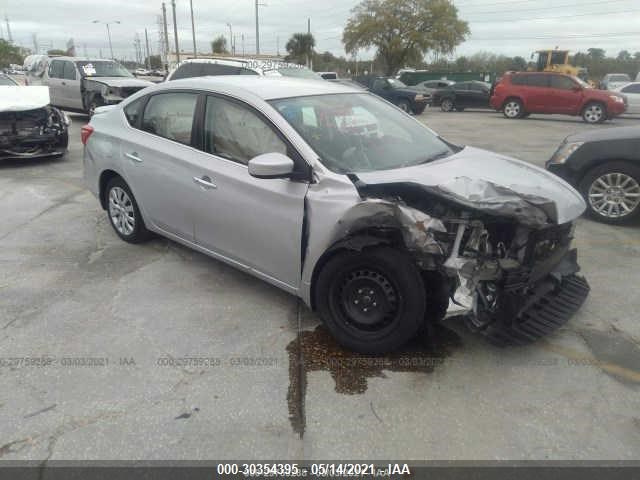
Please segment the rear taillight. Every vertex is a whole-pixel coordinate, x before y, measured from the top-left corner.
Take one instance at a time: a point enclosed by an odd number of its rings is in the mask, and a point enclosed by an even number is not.
[[[89,138],[94,131],[94,128],[90,125],[84,125],[81,129],[81,140],[83,145],[86,145]]]

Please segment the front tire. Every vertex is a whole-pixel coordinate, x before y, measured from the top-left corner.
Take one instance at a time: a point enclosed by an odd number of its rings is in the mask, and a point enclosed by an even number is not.
[[[401,100],[397,102],[396,106],[406,113],[411,113],[411,107],[408,101],[406,100]]]
[[[446,98],[442,100],[441,105],[441,110],[444,112],[450,112],[454,110],[455,106],[453,100],[449,98]]]
[[[596,124],[604,122],[607,118],[606,107],[602,103],[596,102],[591,102],[585,106],[582,113],[582,117],[585,122],[591,124]]]
[[[149,239],[150,233],[146,228],[141,214],[134,196],[125,181],[120,177],[115,177],[107,184],[106,195],[107,211],[109,220],[114,230],[119,237],[126,242],[135,244],[143,242]]]
[[[360,252],[350,251],[341,252],[329,260],[317,277],[316,304],[323,322],[342,346],[360,353],[371,354],[387,353],[398,349],[415,336],[424,321],[426,305],[425,287],[419,269],[408,255],[396,249],[385,247],[364,250]]]
[[[640,168],[634,165],[623,162],[610,162],[595,168],[588,172],[580,183],[579,189],[584,198],[587,205],[587,211],[590,217],[600,222],[617,225],[632,222],[640,217]]]

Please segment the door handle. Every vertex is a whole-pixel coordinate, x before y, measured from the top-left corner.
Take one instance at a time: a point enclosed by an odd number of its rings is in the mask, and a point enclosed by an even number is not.
[[[126,153],[125,156],[131,160],[138,163],[142,163],[144,161],[138,156],[137,152],[132,152],[134,153]]]
[[[65,83],[64,81],[60,83],[64,86],[66,86],[66,82]]]
[[[202,176],[204,177],[193,177],[193,182],[202,187],[204,190],[217,189],[217,185],[216,184],[212,182],[211,178],[207,176]]]

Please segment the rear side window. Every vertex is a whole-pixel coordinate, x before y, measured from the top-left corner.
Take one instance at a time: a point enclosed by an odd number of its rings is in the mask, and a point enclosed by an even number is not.
[[[624,87],[621,91],[624,93],[640,93],[640,84],[634,84]]]
[[[151,96],[145,108],[142,123],[142,130],[176,142],[188,145],[191,143],[192,128],[194,116],[198,95],[194,93],[164,93]]]
[[[570,90],[576,86],[577,86],[570,78],[562,76],[557,75],[553,75],[551,78],[551,88],[558,89],[566,90]]]
[[[127,120],[130,125],[137,128],[139,124],[139,120],[142,114],[142,110],[144,103],[145,98],[141,98],[131,103],[124,108],[124,113]]]
[[[527,81],[527,85],[529,86],[536,87],[549,87],[549,75],[528,75]]]
[[[219,64],[212,64],[206,63],[202,65],[202,76],[217,76],[232,75],[236,75],[240,74],[240,68],[236,66],[223,65]]]
[[[49,77],[52,78],[63,78],[64,62],[59,60],[53,60],[50,65],[49,70]]]
[[[511,83],[515,85],[525,85],[527,84],[526,75],[515,75],[511,77]]]
[[[171,77],[171,80],[176,80],[185,78],[189,78],[202,76],[202,64],[198,63],[187,63],[180,66],[174,73]]]
[[[454,90],[461,91],[468,91],[469,89],[469,84],[464,83],[454,84]]]

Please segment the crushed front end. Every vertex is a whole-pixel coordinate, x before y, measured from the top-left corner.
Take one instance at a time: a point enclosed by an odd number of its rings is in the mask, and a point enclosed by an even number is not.
[[[18,111],[8,111],[0,112],[0,158],[30,158],[61,155],[66,152],[68,141],[68,131],[69,121],[65,114],[54,107],[46,106],[41,108]]]
[[[512,191],[504,192],[503,200],[496,194],[488,206],[486,196],[474,198],[474,202],[441,194],[441,190],[408,183],[368,185],[356,180],[356,185],[365,203],[382,202],[387,205],[403,231],[403,242],[430,281],[445,285],[445,289],[427,285],[432,302],[442,303],[443,298],[433,298],[433,291],[448,295],[448,308],[444,317],[463,316],[471,329],[484,335],[492,342],[502,346],[532,342],[560,327],[581,307],[589,292],[589,286],[584,278],[578,275],[577,251],[571,247],[574,231],[574,220],[559,224],[551,220],[545,210],[549,203],[528,196],[517,200]],[[443,318],[429,319],[425,321],[438,321]]]

